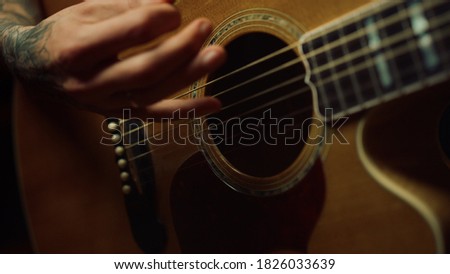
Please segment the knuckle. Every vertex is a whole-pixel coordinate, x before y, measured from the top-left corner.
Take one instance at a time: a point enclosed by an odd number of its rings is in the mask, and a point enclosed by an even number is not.
[[[131,22],[129,22],[129,28],[126,34],[128,38],[141,40],[144,39],[150,35],[157,35],[164,32],[174,29],[179,26],[181,20],[181,16],[177,10],[169,5],[164,4],[164,5],[156,7],[151,7],[140,9],[136,13]]]
[[[83,4],[78,6],[78,8],[77,12],[83,17],[90,17],[95,15],[98,11],[98,7],[99,3],[84,2]]]

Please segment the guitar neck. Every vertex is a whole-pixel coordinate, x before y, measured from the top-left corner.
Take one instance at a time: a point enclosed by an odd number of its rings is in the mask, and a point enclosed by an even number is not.
[[[384,1],[369,5],[358,11],[306,34],[302,39],[302,49],[308,69],[307,82],[317,93],[318,112],[327,120],[359,111],[408,93],[413,92],[446,79],[450,71],[450,1],[426,1],[414,0],[412,1]]]

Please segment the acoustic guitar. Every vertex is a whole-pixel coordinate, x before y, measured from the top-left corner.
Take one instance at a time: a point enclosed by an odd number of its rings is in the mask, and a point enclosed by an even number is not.
[[[29,225],[36,251],[47,253],[122,253],[126,252],[243,253],[302,252],[319,253],[421,253],[448,252],[450,243],[450,109],[449,75],[450,71],[450,3],[445,1],[393,1],[371,2],[360,0],[332,1],[324,0],[186,1],[175,2],[183,16],[183,25],[200,16],[209,17],[215,23],[215,30],[205,45],[220,44],[227,48],[229,59],[223,67],[178,93],[178,97],[217,96],[224,104],[221,112],[203,117],[181,117],[176,121],[151,122],[133,119],[132,110],[119,119],[109,119],[29,96],[19,87],[15,94],[15,129],[17,160]],[[49,14],[74,3],[68,1],[44,1],[44,7]]]

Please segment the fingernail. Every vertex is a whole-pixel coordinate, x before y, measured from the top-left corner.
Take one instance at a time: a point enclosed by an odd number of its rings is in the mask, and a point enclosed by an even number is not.
[[[219,55],[217,51],[214,50],[210,50],[206,52],[203,57],[203,62],[205,65],[209,65],[215,61]]]
[[[199,29],[201,33],[206,35],[210,33],[211,31],[211,26],[209,22],[204,20],[200,23]]]

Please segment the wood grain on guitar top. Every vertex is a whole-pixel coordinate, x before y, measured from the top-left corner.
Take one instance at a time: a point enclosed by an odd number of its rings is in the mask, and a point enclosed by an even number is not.
[[[301,183],[279,196],[256,198],[234,192],[223,184],[204,163],[192,169],[185,169],[202,159],[197,147],[189,145],[180,150],[175,143],[162,150],[155,151],[153,158],[157,184],[160,218],[167,226],[169,242],[166,252],[265,252],[279,252],[284,250],[318,253],[426,253],[449,251],[442,242],[437,245],[434,232],[425,218],[413,205],[384,188],[361,160],[357,145],[358,126],[364,114],[357,114],[342,129],[350,145],[333,144],[327,147],[326,152]],[[100,146],[101,131],[100,124],[103,118],[96,115],[62,107],[53,103],[29,97],[18,88],[15,100],[15,114],[18,163],[25,205],[36,251],[46,253],[109,253],[140,252],[132,237],[123,203],[118,172],[111,147]],[[210,18],[216,26],[231,16],[245,9],[263,8],[276,10],[298,22],[298,27],[306,32],[360,7],[368,2],[364,0],[332,1],[327,0],[271,1],[187,1],[178,2],[184,24],[201,15]],[[413,187],[416,193],[434,186],[433,181],[450,178],[448,169],[439,168],[442,175],[426,176],[426,171],[418,172],[417,167],[428,156],[426,150],[419,150],[418,163],[398,173],[385,166],[392,158],[383,158],[384,146],[390,139],[378,142],[379,121],[384,123],[386,119],[372,118],[384,114],[372,114],[367,122],[364,135],[369,152],[383,171],[403,188]],[[438,218],[445,236],[444,242],[448,242],[448,195],[450,187],[441,181],[438,189],[427,190],[418,196],[422,203],[432,203],[431,210]],[[77,1],[45,1],[44,6],[49,15]],[[391,134],[417,140],[417,131],[402,127],[404,131]],[[396,102],[385,106],[382,113],[399,108]],[[429,115],[429,119],[440,119],[435,115]],[[410,104],[406,99],[400,106]],[[394,131],[395,122],[388,127]],[[392,152],[392,144],[385,146]],[[445,89],[442,85],[434,89]]]

